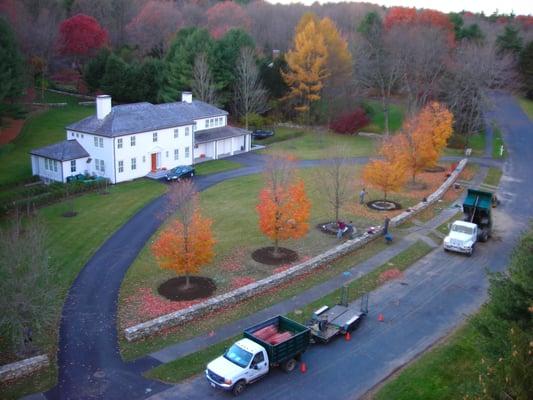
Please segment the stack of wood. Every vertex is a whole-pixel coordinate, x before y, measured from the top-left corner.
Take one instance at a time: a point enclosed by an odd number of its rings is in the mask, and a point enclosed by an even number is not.
[[[254,332],[254,336],[272,345],[276,345],[289,339],[294,335],[288,331],[283,332],[279,332],[276,325],[270,325]]]

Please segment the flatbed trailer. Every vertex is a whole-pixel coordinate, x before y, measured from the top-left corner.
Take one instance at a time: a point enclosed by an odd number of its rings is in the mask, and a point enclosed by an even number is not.
[[[368,314],[368,294],[362,295],[359,307],[355,303],[349,304],[347,301],[347,288],[343,286],[341,297],[341,301],[337,304],[331,307],[325,305],[316,310],[313,314],[312,317],[306,324],[310,329],[312,342],[327,343],[333,338],[338,335],[343,335],[356,329],[362,320]]]

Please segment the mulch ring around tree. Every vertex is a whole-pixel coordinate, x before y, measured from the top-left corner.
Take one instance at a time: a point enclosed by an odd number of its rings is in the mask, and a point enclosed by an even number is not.
[[[79,214],[75,211],[67,211],[62,214],[63,217],[70,218],[77,216]]]
[[[382,199],[380,200],[376,200],[370,201],[366,203],[369,208],[373,210],[380,211],[388,211],[397,210],[402,208],[401,204],[391,200],[386,200]]]
[[[186,280],[185,276],[181,276],[169,279],[163,283],[158,288],[158,293],[162,296],[169,300],[176,301],[185,301],[208,297],[212,295],[217,288],[215,283],[211,278],[198,276],[191,276],[189,279],[190,284],[189,288],[185,288]]]
[[[325,234],[334,235],[336,236],[338,231],[338,226],[337,222],[327,222],[323,223],[316,224],[316,228]],[[348,225],[348,229],[343,235],[344,238],[348,237],[348,238],[355,234],[356,230],[352,225]]]
[[[446,168],[442,166],[436,165],[436,166],[424,168],[424,172],[433,173],[438,173],[443,172],[447,169]]]
[[[268,265],[279,265],[293,262],[299,259],[297,252],[293,250],[287,248],[281,247],[278,248],[278,255],[274,255],[274,247],[265,247],[255,250],[252,254],[252,259],[260,263]]]

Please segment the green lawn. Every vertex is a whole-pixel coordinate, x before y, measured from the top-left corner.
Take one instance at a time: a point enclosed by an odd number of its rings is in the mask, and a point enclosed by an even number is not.
[[[202,371],[207,363],[222,353],[224,349],[241,336],[241,334],[180,359],[167,363],[149,371],[147,374],[148,377],[168,382],[178,382]],[[432,249],[426,243],[419,241],[393,258],[387,263],[378,268],[374,271],[360,278],[353,281],[348,285],[349,291],[349,302],[357,299],[362,293],[369,292],[379,287],[382,283],[379,279],[379,274],[384,271],[391,268],[397,268],[403,271],[419,259],[428,253]],[[319,307],[325,304],[333,305],[340,299],[340,289],[330,293],[318,300],[300,309],[297,315],[293,312],[288,314],[288,317],[303,323],[311,314],[315,310]]]
[[[66,135],[65,126],[88,116],[94,113],[94,107],[84,107],[76,104],[80,100],[73,97],[60,95],[52,93],[47,93],[45,97],[46,102],[66,102],[69,104],[65,107],[51,108],[47,110],[37,112],[29,116],[19,136],[12,142],[0,147],[0,163],[4,166],[0,170],[0,186],[14,184],[21,180],[31,176],[31,164],[28,152],[32,149],[44,146],[65,139]]]
[[[374,155],[376,151],[376,139],[363,136],[343,135],[325,131],[302,131],[297,129],[280,127],[276,129],[276,136],[288,139],[275,141],[266,149],[261,152],[269,154],[275,151],[284,151],[292,154],[299,159],[318,159],[327,158],[329,153],[337,147],[341,147],[345,152],[346,156],[354,157]],[[265,141],[260,141],[261,144],[269,144]]]
[[[471,135],[468,139],[468,143],[467,147],[472,149],[472,156],[483,156],[485,152],[485,145],[486,141],[484,132],[480,132],[482,133],[478,133]],[[443,155],[448,156],[462,156],[465,154],[464,149],[449,148],[449,147],[444,150]]]
[[[533,122],[533,100],[526,99],[526,98],[521,97],[517,99],[519,100],[518,101],[523,110],[529,117]]]
[[[203,162],[195,165],[194,167],[197,175],[205,175],[222,172],[239,168],[243,165],[234,161],[226,160],[220,159],[222,160],[215,160]]]
[[[463,214],[462,212],[459,212],[435,229],[439,232],[445,235],[449,233],[450,228],[450,224],[455,221],[462,218]]]
[[[507,157],[507,151],[505,147],[502,135],[501,131],[499,127],[495,126],[493,130],[493,138],[492,153],[492,157],[495,159],[502,159]],[[503,149],[503,154],[501,151],[501,146],[504,146]]]
[[[39,217],[45,226],[47,233],[47,244],[50,258],[49,263],[55,275],[55,280],[62,303],[69,288],[81,269],[92,255],[114,231],[120,227],[147,202],[164,193],[167,187],[155,181],[143,179],[132,182],[110,186],[110,195],[103,195],[96,193],[86,194],[73,199],[74,210],[78,212],[78,216],[71,218],[66,218],[61,215],[68,207],[64,202],[55,204],[38,210]],[[50,372],[54,368],[58,330],[58,326],[45,334],[35,337],[35,345],[44,350],[52,357],[52,367],[28,379],[24,380],[22,384],[15,386],[21,388],[27,393],[46,387],[51,387],[55,382],[55,374]],[[1,353],[8,350],[4,347],[0,347]],[[61,310],[57,310],[58,318]],[[46,378],[43,383],[43,374]]]
[[[384,133],[385,129],[385,116],[380,101],[372,100],[365,101],[365,105],[372,108],[371,120],[370,124],[361,129],[363,132]],[[391,104],[389,111],[389,126],[390,132],[394,132],[401,128],[405,112],[405,108],[401,105],[397,104]]]
[[[480,368],[481,355],[476,344],[476,333],[472,325],[468,324],[461,328],[450,337],[446,344],[442,345],[427,353],[404,370],[400,372],[399,376],[384,385],[373,398],[377,400],[423,400],[427,399],[438,400],[476,398],[480,395],[480,387],[478,379]]]

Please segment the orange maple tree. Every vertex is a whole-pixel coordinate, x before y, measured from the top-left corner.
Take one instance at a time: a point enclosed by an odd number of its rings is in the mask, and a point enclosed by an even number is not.
[[[413,183],[416,179],[416,175],[425,168],[435,165],[452,132],[453,116],[444,106],[436,102],[432,102],[423,108],[419,114],[405,122],[401,133],[397,135],[383,145],[380,152],[383,157],[388,161],[397,162],[404,164],[410,173]]]
[[[302,238],[308,231],[309,227],[308,223],[311,205],[306,195],[304,182],[300,179],[295,178],[290,156],[273,156],[266,169],[266,183],[259,195],[259,202],[256,208],[259,215],[259,225],[262,232],[268,237],[274,241],[274,255],[279,254],[279,241],[284,240]]]
[[[200,267],[212,261],[214,254],[214,247],[215,241],[213,237],[211,229],[212,221],[202,216],[198,207],[194,207],[189,223],[185,224],[179,219],[175,219],[169,225],[158,237],[153,244],[151,249],[155,257],[161,268],[175,271],[178,274],[184,274],[186,278],[185,289],[189,288],[190,284],[189,279],[191,274],[198,273]]]
[[[387,199],[388,192],[396,192],[402,187],[406,180],[406,169],[404,163],[378,159],[370,161],[365,167],[363,171],[363,178],[365,182],[382,190],[384,195],[384,199]]]

